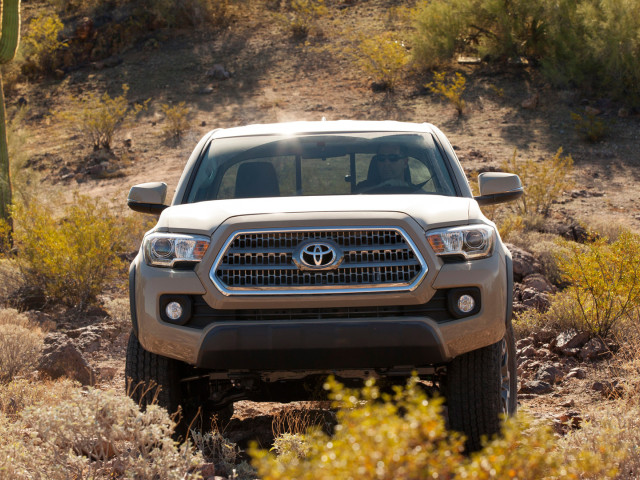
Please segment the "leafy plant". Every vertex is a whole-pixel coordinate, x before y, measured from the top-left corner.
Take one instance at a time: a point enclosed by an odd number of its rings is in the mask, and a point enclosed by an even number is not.
[[[594,143],[603,139],[608,134],[608,129],[606,125],[602,120],[598,119],[595,113],[590,112],[586,112],[583,114],[572,112],[571,117],[574,123],[574,128],[579,135],[588,141]]]
[[[24,50],[27,61],[38,71],[46,73],[53,71],[57,65],[57,60],[56,55],[59,50],[68,45],[66,41],[59,40],[59,37],[64,27],[62,22],[58,15],[45,12],[32,19],[26,34],[23,39]]]
[[[404,44],[394,39],[394,35],[390,32],[384,32],[384,33],[368,37],[360,41],[357,57],[360,65],[366,74],[372,75],[376,82],[381,84],[390,89],[394,88],[401,76],[405,67],[408,63],[410,58],[406,48]]]
[[[188,129],[189,125],[187,117],[190,111],[185,102],[183,101],[177,105],[171,106],[167,104],[161,104],[161,109],[165,116],[165,124],[163,131],[165,137],[179,141],[186,130]]]
[[[136,103],[132,108],[125,96],[129,89],[128,85],[122,84],[123,94],[113,98],[106,92],[101,96],[91,93],[86,97],[80,99],[76,98],[71,101],[68,109],[56,112],[56,117],[68,122],[78,131],[85,136],[92,142],[94,149],[106,148],[110,149],[115,132],[133,120],[142,110],[146,109],[149,99],[142,104]]]
[[[559,450],[550,431],[543,427],[533,427],[526,419],[508,419],[501,437],[488,441],[483,449],[468,458],[463,455],[464,440],[460,435],[447,431],[441,413],[442,399],[428,399],[416,379],[412,378],[404,388],[397,387],[393,395],[382,393],[371,379],[361,391],[346,388],[331,379],[326,383],[338,409],[338,423],[332,436],[318,430],[310,430],[304,437],[306,445],[303,449],[298,442],[282,442],[277,456],[254,447],[250,452],[260,477],[265,480],[297,478],[306,479],[348,478],[356,475],[358,479],[470,478],[486,479],[501,478],[537,479],[542,478],[580,478],[583,474],[606,479],[615,475],[615,462],[621,457],[615,452],[599,452],[583,451],[578,448]]]
[[[35,199],[27,205],[18,205],[15,210],[16,231],[15,240],[19,250],[18,263],[26,284],[39,290],[52,301],[82,308],[94,301],[106,283],[113,279],[123,264],[118,255],[125,251],[131,222],[114,214],[111,208],[102,201],[85,196],[76,195],[72,204],[65,208],[62,217],[57,217],[49,205]]]
[[[466,78],[458,72],[456,72],[454,78],[448,79],[445,72],[434,72],[434,80],[426,85],[429,90],[447,100],[455,106],[458,115],[462,115],[465,109],[466,104],[462,97],[463,94],[466,88]]]
[[[305,39],[308,35],[313,27],[315,27],[319,19],[327,14],[328,10],[323,0],[292,0],[290,4],[290,13],[284,17],[290,31],[293,37],[300,40]]]
[[[595,239],[591,242],[583,245],[567,241],[557,258],[558,266],[562,273],[563,279],[570,284],[563,295],[572,301],[576,327],[595,336],[606,337],[612,333],[618,323],[637,311],[640,306],[640,236],[625,231],[611,244],[604,238]]]
[[[523,215],[538,213],[546,217],[552,204],[561,194],[572,186],[571,176],[573,164],[573,160],[570,155],[562,156],[563,151],[560,147],[552,157],[537,162],[531,159],[519,160],[515,149],[512,158],[501,165],[502,170],[517,174],[520,178],[525,192],[521,199],[515,205],[519,212]]]

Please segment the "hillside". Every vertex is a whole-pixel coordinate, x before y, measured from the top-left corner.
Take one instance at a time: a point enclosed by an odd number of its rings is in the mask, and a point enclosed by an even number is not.
[[[133,185],[150,181],[165,181],[171,195],[194,145],[208,130],[246,124],[319,119],[393,120],[434,123],[449,137],[468,175],[497,169],[514,156],[540,162],[553,156],[560,148],[573,159],[572,184],[552,205],[546,217],[505,241],[539,266],[520,277],[523,310],[532,310],[523,295],[527,275],[547,275],[535,246],[539,239],[558,234],[568,238],[589,227],[604,234],[625,229],[640,234],[640,111],[602,93],[553,87],[532,62],[451,61],[442,70],[462,73],[466,79],[465,112],[459,116],[454,106],[426,88],[434,72],[406,66],[393,90],[379,89],[378,80],[359,66],[358,38],[390,31],[411,50],[412,23],[405,10],[415,3],[391,0],[327,1],[328,12],[312,22],[307,38],[292,37],[288,2],[236,0],[225,3],[224,21],[212,26],[158,26],[115,53],[60,65],[52,72],[19,77],[5,92],[9,115],[14,119],[19,105],[28,106],[20,128],[27,175],[58,213],[73,201],[74,192],[107,201],[112,210],[125,215],[127,190]],[[597,408],[614,407],[622,394],[637,387],[635,381],[612,383],[637,369],[610,352],[625,344],[609,341],[607,351],[580,358],[588,339],[567,347],[556,331],[540,336],[522,327],[518,344],[521,381],[520,409],[563,435],[589,418]],[[27,311],[26,316],[38,325],[55,326],[45,339],[47,346],[74,344],[93,377],[79,381],[122,391],[129,322],[125,267],[117,278],[109,283],[98,297],[98,305],[82,312],[58,305]],[[130,124],[116,131],[110,149],[96,150],[78,128],[54,115],[57,111],[79,116],[78,99],[107,92],[112,98],[121,95],[125,84],[127,105],[147,105]],[[283,405],[240,402],[225,435],[245,448],[252,439],[267,449],[273,440],[273,423],[290,411]],[[87,34],[78,34],[83,17],[66,12],[64,33],[75,51],[94,51],[104,30],[97,17]],[[188,125],[178,142],[167,138],[163,131],[168,122],[162,106],[183,103],[188,109]],[[607,129],[602,139],[590,144],[578,131],[571,113],[594,116]],[[55,10],[46,2],[24,3],[23,8],[23,33],[38,14]],[[293,405],[314,415],[331,415],[322,403]],[[5,284],[5,305],[15,307],[12,289]],[[536,392],[534,382],[545,380],[552,389]],[[559,290],[548,277],[544,279],[550,290],[535,290],[546,294]],[[131,259],[135,246],[120,256]],[[148,218],[133,219],[139,226]],[[578,348],[570,354],[565,348]]]

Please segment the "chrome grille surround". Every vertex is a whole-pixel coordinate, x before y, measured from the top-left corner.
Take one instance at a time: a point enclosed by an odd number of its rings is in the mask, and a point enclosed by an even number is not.
[[[418,248],[404,229],[394,226],[356,226],[352,227],[321,227],[274,229],[255,229],[239,230],[232,233],[221,249],[210,272],[210,279],[223,295],[284,295],[413,291],[426,275],[428,267]],[[299,244],[310,239],[329,240],[339,245],[344,254],[344,261],[334,270],[313,272],[299,270],[293,261],[293,252]]]

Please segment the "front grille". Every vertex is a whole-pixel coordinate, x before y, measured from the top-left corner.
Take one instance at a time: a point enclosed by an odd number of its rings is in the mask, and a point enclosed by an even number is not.
[[[240,294],[309,293],[342,293],[372,291],[409,290],[415,287],[427,272],[427,265],[408,235],[399,227],[359,227],[355,228],[331,228],[280,230],[255,230],[234,232],[225,245],[215,262],[211,272],[211,279],[222,292],[228,295]],[[301,244],[310,240],[327,241],[339,248],[345,257],[337,268],[320,271],[301,270],[294,261],[294,253]]]
[[[428,317],[440,323],[455,320],[447,306],[447,290],[437,290],[434,296],[425,304],[409,305],[350,307],[308,308],[284,309],[241,309],[219,310],[211,308],[202,297],[192,296],[192,318],[186,326],[201,329],[214,322],[237,321],[260,321],[293,320],[338,319],[405,317],[412,317],[419,316]]]

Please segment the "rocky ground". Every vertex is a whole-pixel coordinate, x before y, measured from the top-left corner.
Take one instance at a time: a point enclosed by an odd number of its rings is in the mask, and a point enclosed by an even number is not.
[[[495,170],[516,151],[521,158],[546,159],[561,147],[575,159],[574,186],[551,208],[547,230],[573,240],[585,239],[585,223],[621,224],[640,232],[640,114],[599,96],[588,97],[575,91],[553,89],[528,65],[502,66],[454,64],[450,68],[467,76],[467,111],[460,118],[452,106],[438,99],[424,87],[429,75],[409,71],[393,92],[381,92],[372,87],[375,82],[356,67],[347,49],[336,54],[336,46],[354,44],[344,33],[356,29],[370,33],[392,28],[387,12],[393,1],[372,0],[364,2],[340,2],[339,12],[324,20],[304,42],[293,40],[282,25],[260,10],[261,2],[243,2],[230,25],[214,32],[184,31],[158,37],[105,60],[83,64],[55,78],[19,83],[6,99],[10,110],[25,102],[29,107],[25,125],[28,136],[24,146],[28,167],[39,173],[41,190],[55,193],[58,203],[69,201],[74,191],[111,200],[113,208],[124,211],[129,186],[148,181],[166,181],[172,192],[196,140],[212,128],[290,120],[383,119],[435,123],[450,139],[467,172]],[[616,375],[614,356],[618,345],[588,339],[578,333],[542,331],[518,340],[519,408],[554,426],[559,434],[584,422],[591,407],[612,401],[626,386]],[[103,298],[102,307],[81,315],[63,311],[29,314],[58,327],[48,334],[40,370],[53,378],[64,374],[81,382],[124,390],[124,358],[130,329],[127,299],[121,292]],[[148,108],[128,129],[116,133],[112,149],[95,151],[81,134],[52,120],[51,112],[70,107],[72,98],[89,92],[119,94],[123,83],[130,85],[129,102],[149,101]],[[512,245],[515,275],[515,310],[546,309],[556,286],[543,275],[544,259]],[[272,424],[287,406],[238,402],[234,419],[224,433],[242,445],[255,438],[265,447],[272,437]],[[161,133],[164,120],[160,105],[185,101],[190,109],[188,130],[180,143],[167,142]],[[591,108],[609,129],[606,137],[596,144],[586,143],[575,130],[570,114]]]

